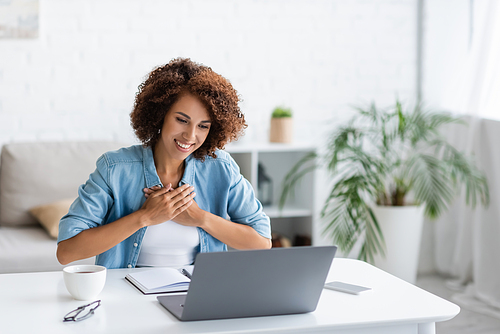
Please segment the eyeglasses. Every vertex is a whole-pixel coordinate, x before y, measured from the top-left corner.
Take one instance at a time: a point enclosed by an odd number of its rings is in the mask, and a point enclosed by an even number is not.
[[[94,314],[94,312],[100,305],[101,300],[97,300],[89,304],[81,306],[65,315],[64,318],[63,322],[69,322],[71,321],[76,322],[84,320],[90,317]]]

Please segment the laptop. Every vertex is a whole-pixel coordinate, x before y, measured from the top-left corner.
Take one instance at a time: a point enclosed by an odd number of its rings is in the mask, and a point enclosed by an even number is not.
[[[292,314],[311,312],[315,310],[318,302],[337,248],[333,245],[323,247],[300,247],[206,253],[199,253],[196,258],[194,270],[187,294],[179,295],[165,295],[156,297],[161,305],[181,321],[207,320]]]

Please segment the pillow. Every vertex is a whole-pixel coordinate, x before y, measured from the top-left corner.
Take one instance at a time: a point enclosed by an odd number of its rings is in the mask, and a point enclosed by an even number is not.
[[[66,199],[44,205],[37,206],[30,209],[29,211],[41,225],[45,228],[48,233],[52,238],[57,239],[58,235],[59,221],[64,215],[68,213],[70,207],[74,200],[75,199]]]

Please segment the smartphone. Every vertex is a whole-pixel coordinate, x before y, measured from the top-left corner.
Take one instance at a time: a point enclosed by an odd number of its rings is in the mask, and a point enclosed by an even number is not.
[[[334,282],[329,282],[325,284],[325,288],[334,290],[338,291],[352,294],[356,294],[356,295],[364,291],[371,290],[371,288],[362,286],[345,283],[337,281],[332,281]]]

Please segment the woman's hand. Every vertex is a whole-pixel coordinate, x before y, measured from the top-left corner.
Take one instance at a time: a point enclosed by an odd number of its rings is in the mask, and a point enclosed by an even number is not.
[[[150,188],[145,188],[143,189],[144,193],[144,196],[147,198],[156,191],[162,189],[160,186],[154,186]],[[168,184],[164,189],[165,189],[168,191],[172,191],[173,189],[171,186],[171,184]]]
[[[193,199],[196,195],[193,191],[195,188],[186,184],[173,190],[170,183],[166,187],[162,188],[158,187],[154,187],[151,189],[146,188],[144,189],[146,200],[141,209],[147,217],[145,226],[155,225],[173,219],[185,211],[194,203]]]
[[[203,220],[203,216],[206,211],[202,210],[194,200],[189,207],[174,218],[173,221],[181,225],[188,226],[192,226],[201,227]]]

